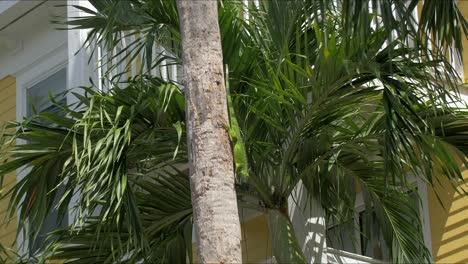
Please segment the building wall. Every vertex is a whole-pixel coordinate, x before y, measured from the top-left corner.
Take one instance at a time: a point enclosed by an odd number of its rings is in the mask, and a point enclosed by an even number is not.
[[[467,83],[468,81],[468,66],[467,68],[468,62],[468,43],[467,36],[463,36],[465,37],[462,37],[464,42],[463,44],[464,48],[462,56],[463,56],[464,66],[464,82]],[[458,5],[465,19],[468,18],[468,1],[464,0],[459,0],[458,3]]]
[[[429,189],[428,197],[430,206],[429,210],[432,241],[432,250],[435,263],[468,263],[468,209],[468,197],[462,193],[462,184],[455,190],[448,181],[443,181],[435,186],[436,191]],[[468,180],[468,170],[465,170],[463,174],[465,180]],[[464,186],[465,191],[468,189]],[[438,200],[437,195],[439,196],[440,200]]]
[[[268,220],[266,214],[262,214],[258,216],[241,223],[242,227],[242,247],[243,263],[259,263],[264,262],[272,257],[272,246],[268,229]]]
[[[12,76],[7,76],[0,80],[0,126],[2,126],[8,122],[16,120],[16,79]],[[8,203],[6,200],[0,200],[0,244],[6,247],[10,247],[16,239],[16,230],[17,226],[16,215],[12,216],[11,222],[8,223],[7,211]],[[4,194],[12,184],[16,183],[16,173],[10,173],[3,179],[5,186],[1,193]]]
[[[468,190],[468,186],[464,183],[460,183],[457,190],[453,189],[448,181],[444,181],[436,185],[434,190],[428,189],[428,197],[430,208],[429,212],[430,220],[433,258],[436,263],[468,263],[468,196],[461,192]],[[468,82],[468,41],[465,35],[463,42],[464,49],[462,54],[463,60],[464,83]],[[468,18],[468,1],[458,1],[458,4],[464,17]],[[467,101],[468,95],[468,89],[464,86],[461,90],[462,95]],[[468,169],[464,167],[463,176],[466,182],[468,181]],[[443,202],[441,204],[438,198]]]

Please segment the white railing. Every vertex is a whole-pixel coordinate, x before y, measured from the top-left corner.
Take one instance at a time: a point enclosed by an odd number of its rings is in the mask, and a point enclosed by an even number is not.
[[[384,264],[385,262],[368,257],[339,250],[331,248],[326,249],[327,258],[326,263],[329,264]],[[260,263],[271,264],[277,264],[275,257],[271,256],[271,257]],[[319,263],[318,261],[314,263]]]

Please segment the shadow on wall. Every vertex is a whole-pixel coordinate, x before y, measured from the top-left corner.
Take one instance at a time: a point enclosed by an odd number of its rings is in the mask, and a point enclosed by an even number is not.
[[[443,208],[433,190],[428,187],[428,195],[430,211],[430,218],[433,258],[436,263],[468,263],[468,196],[458,192],[453,189],[448,181],[442,181],[440,185],[436,185],[436,191],[443,203]],[[468,170],[464,170],[463,175],[465,181],[468,181]],[[468,188],[464,186],[465,191]],[[459,190],[461,191],[461,183]]]

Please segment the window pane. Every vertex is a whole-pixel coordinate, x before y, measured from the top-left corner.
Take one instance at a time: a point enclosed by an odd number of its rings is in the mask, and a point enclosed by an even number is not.
[[[376,214],[373,209],[371,215],[366,215],[365,211],[359,212],[359,220],[361,235],[361,249],[362,255],[368,256],[373,258],[382,260],[386,261],[390,261],[391,259],[389,247],[383,237],[382,231],[380,229],[376,218]],[[416,209],[419,209],[418,202],[418,198],[417,193],[413,191],[409,191],[408,194],[414,203]],[[371,221],[369,227],[367,222],[367,221]],[[416,223],[413,224],[417,227]],[[366,230],[367,227],[370,230]]]
[[[60,228],[67,227],[68,225],[68,216],[66,213],[60,224],[56,222],[58,222],[58,213],[56,209],[52,207],[47,216],[40,231],[38,236],[35,241],[30,240],[29,249],[32,256],[43,244],[47,238],[47,234]],[[54,201],[53,206],[57,205],[65,190],[65,189],[62,185],[57,191]]]
[[[49,97],[49,92],[55,96],[65,91],[66,87],[66,70],[62,69],[50,76],[44,80],[31,87],[27,91],[27,116],[32,116],[36,111],[37,113],[44,112],[55,112],[60,109],[52,104]],[[65,97],[62,95],[55,99],[60,102],[65,102]]]
[[[61,114],[62,110],[51,102],[49,95],[50,92],[53,96],[60,95],[55,99],[61,104],[66,104],[66,97],[62,94],[66,89],[66,69],[62,69],[47,78],[46,79],[27,89],[27,101],[25,102],[27,105],[27,116],[31,116],[37,113],[45,112]],[[68,217],[65,215],[61,225],[57,225],[58,217],[58,213],[55,206],[59,201],[63,194],[65,188],[61,187],[57,191],[54,201],[53,206],[48,213],[37,239],[34,242],[30,236],[29,247],[30,254],[34,254],[45,241],[48,233],[57,229],[68,225]],[[46,124],[48,123],[40,119],[41,123]]]
[[[333,225],[327,228],[327,246],[332,248],[366,256],[387,262],[391,261],[390,249],[385,240],[378,224],[375,211],[373,209],[370,215],[363,211],[359,212],[357,226],[354,226],[353,223],[345,223],[337,225]],[[415,209],[419,208],[417,192],[409,191],[408,194],[413,202],[415,203]],[[417,227],[416,223],[413,224]]]
[[[368,256],[377,259],[388,261],[390,260],[390,255],[389,248],[384,239],[382,233],[379,228],[378,223],[376,219],[376,215],[374,211],[370,215],[366,215],[366,211],[362,211],[359,215],[360,228],[361,234],[361,249],[362,255]],[[368,221],[370,221],[370,225],[368,225]],[[369,230],[365,229],[369,228]]]
[[[326,240],[327,238],[327,246],[332,248],[349,252],[358,254],[361,252],[358,252],[359,247],[358,247],[355,233],[356,229],[352,221],[350,222],[344,223],[332,226],[327,229]]]

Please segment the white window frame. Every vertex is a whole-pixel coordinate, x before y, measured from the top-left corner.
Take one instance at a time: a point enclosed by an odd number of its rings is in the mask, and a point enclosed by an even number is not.
[[[61,70],[65,68],[67,73],[68,62],[67,45],[63,43],[59,48],[49,53],[45,54],[38,59],[14,74],[16,77],[16,119],[19,123],[28,115],[28,89],[46,79]],[[17,238],[18,252],[21,255],[29,255],[29,240],[27,236],[25,236],[25,230],[23,229],[18,232]],[[17,183],[25,177],[25,172],[17,169],[16,174]],[[24,140],[18,139],[16,143],[20,145],[26,143]],[[67,103],[70,99],[70,95],[67,94]],[[67,82],[65,90],[68,90],[68,81]],[[20,213],[20,208],[18,211],[18,216]],[[68,72],[66,78],[68,80]]]

